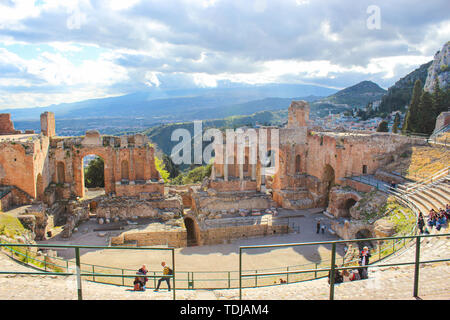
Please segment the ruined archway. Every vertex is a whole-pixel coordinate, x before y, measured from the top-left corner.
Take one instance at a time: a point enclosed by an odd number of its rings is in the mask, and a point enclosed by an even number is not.
[[[82,169],[84,188],[86,189],[90,198],[105,194],[105,162],[103,158],[95,154],[89,154],[83,157],[83,171]]]
[[[300,174],[301,172],[301,157],[300,155],[296,155],[295,162],[295,172],[296,174]]]
[[[367,229],[362,229],[358,231],[355,236],[356,239],[364,239],[373,238],[372,233]],[[370,248],[373,248],[373,244],[369,241],[361,240],[363,241],[359,241],[358,244],[359,250],[362,250],[364,246],[366,246]]]
[[[350,217],[350,209],[358,202],[354,199],[352,198],[348,198],[344,203],[343,208],[343,217]]]
[[[39,173],[36,180],[36,199],[42,201],[43,201],[44,195],[44,189],[45,191],[44,185],[44,181],[42,175]]]
[[[57,176],[57,181],[55,181],[59,184],[64,184],[65,182],[65,166],[64,162],[60,161],[57,164],[56,168]]]
[[[129,164],[127,160],[123,160],[121,163],[121,180],[129,180]]]
[[[187,234],[187,246],[198,246],[199,244],[199,233],[198,226],[196,222],[193,218],[189,217],[185,217],[184,222],[186,228]]]

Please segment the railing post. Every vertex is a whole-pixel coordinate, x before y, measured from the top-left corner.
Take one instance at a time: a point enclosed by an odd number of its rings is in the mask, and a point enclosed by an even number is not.
[[[242,300],[242,250],[243,249],[239,248],[239,300]]]
[[[76,266],[77,287],[78,296],[78,300],[82,300],[82,290],[81,277],[80,275],[81,271],[80,254],[79,247],[75,247]]]
[[[317,272],[318,264],[316,261],[315,266],[315,274],[314,272],[315,276],[315,279],[317,279]]]
[[[259,286],[258,285],[257,270],[255,270],[255,287]]]
[[[286,274],[287,280],[287,284],[289,284],[289,273]],[[287,272],[289,272],[289,265],[287,268]]]
[[[122,269],[122,286],[124,286],[124,278],[125,280],[124,273],[124,269]]]
[[[414,297],[418,297],[419,277],[420,257],[420,236],[416,236],[416,251],[415,264],[414,283],[414,291],[413,295]]]
[[[229,270],[228,272],[228,289],[232,288],[231,287],[231,275]]]
[[[94,276],[95,272],[95,267],[96,266],[92,265],[92,270],[93,278],[93,282],[95,282],[95,274]]]
[[[331,263],[330,278],[330,289],[329,298],[330,300],[334,300],[334,293],[335,275],[335,266],[336,248],[336,243],[332,243]]]
[[[172,276],[173,282],[173,300],[176,300],[176,280],[175,273],[176,275],[175,266],[175,250],[176,249],[172,248],[172,268],[173,272]]]

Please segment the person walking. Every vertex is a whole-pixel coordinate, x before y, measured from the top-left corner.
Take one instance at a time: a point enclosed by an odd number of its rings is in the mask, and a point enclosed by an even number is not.
[[[158,292],[160,286],[162,281],[166,281],[168,287],[168,291],[171,291],[170,286],[170,278],[169,276],[173,274],[173,273],[172,269],[165,265],[167,264],[163,261],[161,264],[161,265],[163,268],[163,277],[158,280],[157,288],[154,291],[154,292]]]
[[[359,265],[362,266],[367,266],[369,263],[369,259],[371,256],[371,255],[367,246],[365,246],[361,252],[360,254],[359,261]],[[360,275],[362,280],[363,279],[368,279],[368,267],[363,267],[365,268],[360,268],[361,270]]]
[[[420,234],[423,234],[423,228],[425,224],[424,219],[422,213],[423,212],[419,212],[418,223],[418,227],[420,231]]]
[[[316,226],[316,233],[319,234],[321,226],[321,224],[320,219],[319,219]]]

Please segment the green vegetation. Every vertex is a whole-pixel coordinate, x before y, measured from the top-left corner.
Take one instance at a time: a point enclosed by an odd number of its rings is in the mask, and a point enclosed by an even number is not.
[[[203,181],[205,177],[209,177],[211,175],[212,165],[213,164],[207,164],[209,165],[200,166],[193,169],[185,173],[181,174],[171,181],[171,183],[177,185],[188,184],[199,183]]]
[[[400,116],[398,112],[395,115],[394,121],[392,129],[393,134],[394,133],[398,133],[400,124]]]
[[[385,207],[385,210],[390,211],[389,215],[387,217],[390,222],[394,223],[395,227],[395,236],[407,235],[411,232],[415,225],[416,219],[415,215],[411,209],[407,207],[402,206],[392,197],[388,197]]]
[[[392,86],[388,90],[387,94],[386,94],[381,98],[381,102],[376,115],[383,117],[389,114],[394,111],[399,111],[404,112],[406,106],[410,103],[412,95],[413,88],[416,80],[420,80],[424,84],[426,80],[429,66],[433,63],[431,61],[421,66],[398,81]]]
[[[104,161],[102,158],[98,157],[93,160],[89,162],[88,167],[84,168],[85,182],[85,187],[90,188],[103,188],[105,187],[104,180]]]
[[[4,235],[10,238],[12,238],[15,236],[20,236],[27,232],[27,231],[23,226],[19,220],[15,217],[8,214],[2,213],[0,210],[0,235]]]
[[[434,128],[436,119],[441,112],[446,111],[450,108],[450,88],[447,88],[445,91],[440,88],[437,80],[436,80],[434,92],[431,94],[423,89],[421,81],[417,80],[414,86],[412,97],[402,130],[403,133],[412,133],[431,134]]]
[[[387,132],[389,131],[388,126],[388,125],[387,121],[384,120],[380,122],[378,126],[376,131],[379,132]]]
[[[156,156],[155,157],[155,165],[156,169],[159,173],[164,182],[167,183],[169,178],[170,174],[165,168],[165,165],[163,161]]]

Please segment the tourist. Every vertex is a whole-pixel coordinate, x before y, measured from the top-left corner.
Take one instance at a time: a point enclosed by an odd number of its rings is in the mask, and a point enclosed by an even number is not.
[[[318,235],[321,227],[321,224],[320,219],[319,219],[316,226],[317,228],[316,227],[316,232]]]
[[[353,281],[359,280],[361,279],[358,269],[353,270],[351,272],[351,276],[350,280]]]
[[[137,272],[136,275],[134,282],[133,281],[134,287],[134,291],[145,291],[145,277],[142,277],[143,273],[139,272]]]
[[[371,255],[367,246],[365,246],[361,252],[360,255],[359,265],[362,266],[367,266],[369,263],[369,259],[371,256]],[[361,279],[367,279],[368,277],[368,267],[363,267],[365,268],[361,268]]]
[[[351,277],[352,277],[351,273],[347,270],[343,270],[342,274],[343,282],[347,282],[351,281]]]
[[[420,234],[424,233],[423,232],[423,228],[425,224],[424,219],[422,213],[423,212],[419,212],[418,223],[418,227],[420,231]]]
[[[148,268],[147,270],[146,265],[142,265],[142,267],[137,271],[143,274],[144,275],[146,275],[148,272]],[[144,282],[144,289],[148,280],[148,278],[147,277],[143,277],[144,279],[143,278]]]
[[[322,234],[324,234],[326,227],[327,226],[323,225],[322,224],[321,229]]]
[[[172,268],[171,270],[168,266],[167,267],[165,262],[162,262],[161,265],[163,268],[163,277],[158,280],[157,288],[153,291],[157,292],[159,289],[160,285],[163,280],[166,281],[166,282],[168,286],[168,291],[170,291],[170,279],[169,275],[172,275],[173,273]]]
[[[335,279],[334,283],[336,284],[338,283],[342,283],[343,281],[342,275],[341,274],[339,270],[335,270]],[[328,276],[328,283],[330,284],[331,275],[331,271],[330,269]],[[335,269],[336,268],[339,266],[335,265]]]

